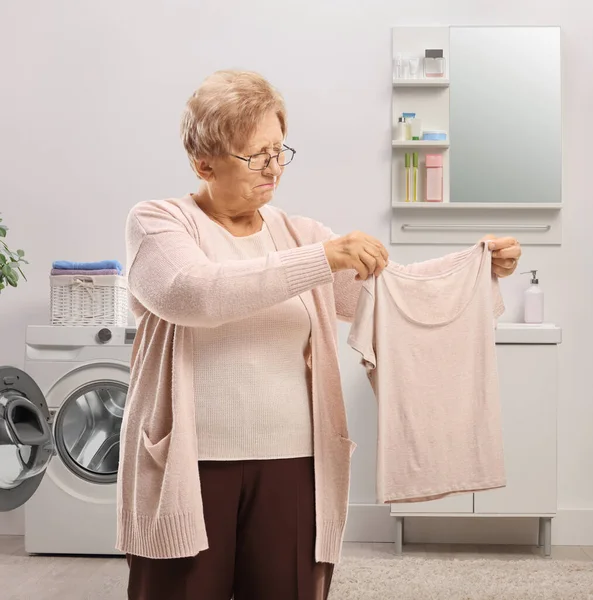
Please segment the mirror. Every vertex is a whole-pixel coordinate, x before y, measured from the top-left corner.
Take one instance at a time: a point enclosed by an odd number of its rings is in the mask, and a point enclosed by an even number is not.
[[[561,203],[561,72],[560,29],[556,27],[450,27],[450,197],[452,202],[531,203]]]

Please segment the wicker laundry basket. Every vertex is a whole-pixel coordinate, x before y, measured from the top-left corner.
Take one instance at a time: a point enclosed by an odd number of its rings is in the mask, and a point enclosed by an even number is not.
[[[125,276],[113,275],[98,275],[94,276],[80,275],[50,275],[51,294],[50,309],[50,320],[52,325],[85,326],[103,325],[124,326],[128,325],[128,309],[127,280]]]

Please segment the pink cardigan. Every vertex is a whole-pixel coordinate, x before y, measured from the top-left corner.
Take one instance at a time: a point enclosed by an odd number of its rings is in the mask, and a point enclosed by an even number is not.
[[[131,307],[137,321],[138,330],[132,354],[130,386],[122,428],[118,484],[118,531],[116,547],[123,552],[154,558],[190,557],[208,548],[198,472],[199,448],[195,424],[195,406],[193,348],[199,341],[199,329],[237,320],[300,294],[312,321],[311,352],[317,538],[315,554],[317,562],[339,562],[347,512],[350,477],[350,457],[356,444],[349,440],[338,365],[336,319],[353,320],[362,283],[354,279],[355,271],[343,271],[332,276],[322,243],[335,235],[317,221],[301,217],[291,217],[269,205],[260,210],[279,251],[259,259],[217,262],[216,240],[208,235],[212,223],[189,196],[179,199],[145,202],[135,205],[128,218],[126,231],[128,279]],[[442,258],[405,267],[409,273],[428,273]]]
[[[193,349],[199,341],[199,328],[212,327],[243,318],[300,294],[312,321],[311,352],[317,538],[315,555],[318,562],[338,562],[347,514],[350,474],[350,458],[355,445],[349,440],[338,365],[336,317],[352,320],[361,287],[351,270],[332,276],[322,244],[333,232],[316,222],[302,217],[290,218],[277,208],[266,206],[261,211],[278,251],[260,259],[216,262],[216,240],[208,235],[210,222],[189,195],[181,199],[145,202],[135,205],[128,218],[126,231],[128,276],[131,306],[138,328],[131,364],[131,379],[122,429],[118,486],[118,532],[116,548],[123,552],[154,558],[190,557],[209,547],[203,512],[198,467],[200,441],[196,436]]]

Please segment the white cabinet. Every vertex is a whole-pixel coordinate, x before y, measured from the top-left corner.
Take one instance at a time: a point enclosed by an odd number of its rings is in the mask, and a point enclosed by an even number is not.
[[[497,331],[497,354],[500,388],[507,487],[500,489],[447,497],[436,501],[391,505],[391,513],[397,520],[396,551],[401,551],[402,520],[406,516],[468,516],[540,517],[540,541],[544,542],[546,555],[550,552],[550,520],[557,511],[557,484],[556,477],[557,445],[556,441],[557,417],[557,346],[561,340],[561,329],[550,325],[535,326],[518,324],[500,324]]]
[[[474,512],[488,514],[551,515],[556,512],[556,437],[557,372],[556,345],[505,344],[497,346],[503,422],[503,435],[507,484],[505,488],[475,494]]]

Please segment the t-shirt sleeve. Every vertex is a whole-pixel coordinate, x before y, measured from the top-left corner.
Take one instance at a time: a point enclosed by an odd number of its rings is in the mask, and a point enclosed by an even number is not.
[[[355,350],[361,354],[361,362],[367,369],[367,371],[375,369],[377,365],[376,357],[374,348],[375,346],[374,316],[375,310],[375,288],[376,278],[372,275],[363,284],[356,308],[353,323],[351,327],[348,339],[348,344]]]
[[[496,320],[504,313],[505,309],[504,301],[500,289],[499,278],[492,274],[492,295],[493,315]]]

